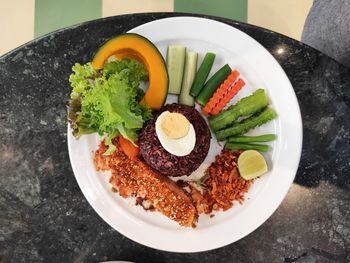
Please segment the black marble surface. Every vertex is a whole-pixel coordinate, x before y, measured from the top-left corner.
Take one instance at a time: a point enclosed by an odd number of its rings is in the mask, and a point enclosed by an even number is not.
[[[106,260],[126,260],[140,262],[350,262],[350,70],[311,48],[291,39],[267,30],[225,19],[215,18],[249,34],[267,48],[283,67],[290,79],[297,95],[301,107],[304,129],[304,142],[300,166],[295,181],[286,198],[276,212],[257,230],[238,242],[209,252],[188,254],[169,253],[148,248],[127,239],[107,225],[88,204],[77,185],[69,161],[66,138],[66,107],[70,89],[68,79],[73,62],[88,62],[101,42],[146,22],[178,14],[145,14],[121,16],[99,20],[55,32],[21,47],[0,58],[0,251],[0,262],[96,262]],[[276,51],[280,48],[286,50],[282,55]]]

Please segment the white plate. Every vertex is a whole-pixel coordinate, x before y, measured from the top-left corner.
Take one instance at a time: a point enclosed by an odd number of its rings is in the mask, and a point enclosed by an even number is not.
[[[143,208],[132,206],[130,201],[121,198],[111,191],[111,187],[108,181],[109,175],[96,172],[93,161],[93,154],[99,143],[99,139],[97,135],[84,136],[78,140],[74,139],[68,126],[68,146],[72,167],[80,188],[90,204],[101,217],[115,229],[132,240],[147,246],[162,250],[177,252],[195,252],[213,249],[235,242],[253,231],[272,215],[282,201],[294,179],[297,170],[301,152],[302,142],[302,125],[299,107],[295,94],[291,85],[283,70],[273,57],[256,41],[244,33],[228,25],[208,19],[189,17],[177,17],[158,20],[140,26],[130,31],[144,36],[151,40],[160,50],[164,57],[168,44],[181,44],[199,53],[199,64],[206,52],[211,51],[217,54],[212,73],[227,62],[233,68],[237,68],[244,77],[247,85],[235,98],[234,102],[261,87],[265,88],[270,99],[272,107],[278,112],[279,116],[276,120],[254,130],[251,134],[276,133],[279,137],[271,145],[273,149],[264,156],[268,159],[269,172],[260,179],[256,180],[246,196],[246,200],[242,206],[236,203],[233,208],[225,212],[216,213],[212,219],[205,215],[200,217],[197,228],[193,229],[180,227],[174,222],[159,213],[144,212]],[[212,138],[211,151],[200,170],[204,170],[214,157],[216,149],[216,142]]]

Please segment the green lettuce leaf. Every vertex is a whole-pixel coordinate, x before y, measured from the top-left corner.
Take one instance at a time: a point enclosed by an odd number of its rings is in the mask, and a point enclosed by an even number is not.
[[[141,81],[146,81],[148,77],[147,72],[141,63],[131,59],[124,59],[115,61],[107,62],[102,70],[97,71],[88,63],[84,65],[76,64],[72,67],[74,72],[70,77],[70,81],[72,88],[71,99],[69,105],[68,117],[75,137],[96,132],[101,135],[106,135],[106,144],[110,146],[106,154],[112,153],[115,149],[112,145],[112,139],[120,134],[127,139],[133,142],[137,140],[138,134],[144,123],[146,121],[152,118],[152,113],[150,108],[146,105],[138,104],[143,92],[139,87]]]
[[[97,76],[98,72],[92,67],[91,63],[88,63],[84,65],[79,65],[81,64],[77,63],[72,67],[74,74],[71,74],[69,80],[73,89],[71,93],[71,98],[74,99],[78,97],[83,94],[92,87],[91,84]]]
[[[106,63],[103,69],[103,74],[108,77],[109,75],[117,73],[124,79],[128,80],[130,86],[135,87],[133,88],[138,88],[140,81],[147,81],[148,79],[148,73],[142,64],[135,60],[127,58],[122,59],[124,60],[119,60],[113,61]]]

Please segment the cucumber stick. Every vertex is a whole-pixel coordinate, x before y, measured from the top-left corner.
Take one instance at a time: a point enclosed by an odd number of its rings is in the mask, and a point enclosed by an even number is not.
[[[224,82],[224,81],[232,71],[229,65],[227,64],[226,64],[215,73],[207,82],[196,99],[199,104],[203,106],[207,103],[212,95],[220,85],[220,84]]]
[[[183,78],[181,91],[178,99],[178,103],[190,106],[194,106],[194,99],[190,94],[190,90],[197,71],[197,67],[198,53],[190,51],[189,53],[187,50],[186,55],[186,59]]]
[[[178,45],[169,45],[167,51],[167,57],[166,61],[169,78],[169,93],[174,94],[179,94],[181,89],[184,68],[185,62],[186,51],[186,47]]]
[[[197,97],[202,89],[209,74],[213,64],[216,56],[214,53],[208,52],[205,56],[197,72],[190,91],[191,96],[196,97]]]

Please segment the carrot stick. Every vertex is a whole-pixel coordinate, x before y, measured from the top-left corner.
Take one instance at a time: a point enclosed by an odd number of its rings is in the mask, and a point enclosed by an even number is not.
[[[219,113],[234,96],[242,89],[245,84],[245,82],[241,79],[239,79],[232,87],[228,92],[219,102],[214,108],[211,112],[212,115],[215,115]]]
[[[215,92],[212,96],[208,102],[202,109],[203,113],[207,115],[211,113],[212,111],[229,90],[231,86],[239,76],[239,72],[236,70],[235,70],[230,73],[230,74],[226,79]]]
[[[208,102],[205,107],[202,108],[202,112],[206,115],[210,115],[209,114],[211,110],[210,107],[209,109],[210,104],[207,108]]]
[[[121,147],[121,148],[126,155],[131,159],[136,157],[139,153],[139,147],[135,146],[133,143],[126,139],[122,136],[119,136],[119,143]]]

